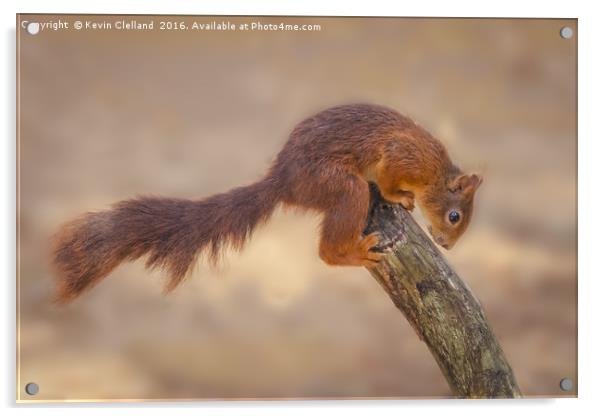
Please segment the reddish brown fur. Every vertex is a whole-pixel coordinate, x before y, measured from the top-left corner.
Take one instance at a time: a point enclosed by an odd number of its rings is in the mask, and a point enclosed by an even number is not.
[[[376,234],[361,238],[369,205],[368,180],[375,180],[385,198],[413,209],[415,196],[430,222],[433,236],[440,244],[451,246],[466,228],[470,220],[474,192],[480,183],[480,177],[464,175],[451,162],[443,145],[411,120],[388,108],[374,105],[358,104],[334,107],[314,115],[297,125],[264,179],[253,185],[242,187],[198,201],[151,197],[142,197],[117,203],[111,210],[87,214],[64,226],[55,237],[54,259],[59,285],[58,300],[69,301],[107,275],[121,262],[148,255],[147,268],[165,268],[171,277],[167,290],[173,289],[186,276],[200,253],[206,251],[214,263],[225,246],[241,249],[255,227],[268,219],[277,204],[281,203],[323,213],[319,256],[328,264],[341,265],[372,266],[382,255],[369,250],[379,242]],[[462,211],[462,221],[453,226],[444,220],[450,207]]]

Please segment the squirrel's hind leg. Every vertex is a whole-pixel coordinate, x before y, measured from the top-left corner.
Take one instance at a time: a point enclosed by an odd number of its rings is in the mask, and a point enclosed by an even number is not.
[[[339,197],[326,207],[322,223],[319,253],[323,261],[330,265],[342,265],[371,267],[378,263],[383,255],[372,250],[378,243],[378,235],[374,233],[362,238],[362,233],[368,213],[370,198],[369,186],[366,181],[354,175],[349,175],[351,177],[343,178],[340,182],[345,184],[344,189],[340,189]]]

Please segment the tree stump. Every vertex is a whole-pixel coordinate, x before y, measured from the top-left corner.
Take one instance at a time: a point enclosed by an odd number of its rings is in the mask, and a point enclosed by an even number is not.
[[[502,350],[489,325],[480,304],[470,290],[457,275],[431,240],[421,229],[410,214],[400,205],[389,203],[383,199],[375,185],[371,184],[371,205],[364,234],[379,232],[381,239],[378,250],[384,253],[383,261],[369,270],[413,327],[421,340],[425,342],[441,369],[454,395],[463,398],[512,398],[521,397],[520,391]]]

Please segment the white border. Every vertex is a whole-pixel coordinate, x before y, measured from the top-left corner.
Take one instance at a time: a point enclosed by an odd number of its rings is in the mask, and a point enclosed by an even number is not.
[[[169,0],[159,1],[113,0],[80,2],[61,0],[49,1],[22,1],[17,3],[6,1],[0,3],[3,34],[1,67],[4,96],[1,102],[2,125],[6,132],[2,145],[0,168],[1,221],[0,260],[5,272],[1,275],[4,286],[1,324],[3,372],[0,380],[1,404],[8,409],[8,414],[36,409],[50,415],[82,412],[81,405],[15,405],[15,160],[15,38],[14,33],[15,13],[133,13],[144,14],[349,15],[512,17],[542,17],[579,18],[579,304],[579,399],[500,401],[410,401],[391,402],[369,401],[315,402],[244,402],[123,405],[86,405],[84,412],[94,414],[138,414],[142,409],[146,413],[161,415],[172,408],[187,414],[198,414],[200,408],[213,414],[277,414],[330,413],[338,410],[352,416],[366,413],[389,414],[415,411],[451,415],[482,414],[499,415],[519,411],[542,411],[550,415],[573,413],[593,414],[598,406],[601,346],[599,329],[600,301],[596,295],[602,291],[596,260],[601,234],[601,174],[602,142],[600,125],[602,93],[600,89],[602,23],[596,9],[596,2],[558,1],[532,2],[509,0],[495,2],[474,2],[465,0],[396,2],[383,0],[327,2],[323,0],[286,1],[282,0],[223,0],[203,1]]]

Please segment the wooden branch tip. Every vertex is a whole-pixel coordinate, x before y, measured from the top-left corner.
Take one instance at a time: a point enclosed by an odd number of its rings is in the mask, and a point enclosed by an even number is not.
[[[371,205],[364,234],[379,232],[381,240],[378,249],[384,253],[384,259],[376,267],[368,269],[429,348],[455,396],[465,398],[521,398],[521,393],[501,348],[490,327],[480,304],[469,289],[453,270],[436,246],[401,205],[392,204],[384,200],[375,185],[371,183]]]

